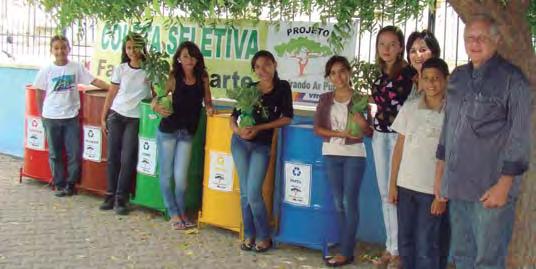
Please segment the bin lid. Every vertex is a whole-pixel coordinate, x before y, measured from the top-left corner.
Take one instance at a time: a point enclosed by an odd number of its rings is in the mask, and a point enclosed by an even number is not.
[[[85,89],[84,94],[92,96],[101,97],[106,97],[107,93],[107,90],[97,89],[89,89],[91,90],[86,90]]]

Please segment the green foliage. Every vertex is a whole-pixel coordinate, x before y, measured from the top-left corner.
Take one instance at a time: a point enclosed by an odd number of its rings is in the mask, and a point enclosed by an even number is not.
[[[220,19],[226,19],[225,23],[232,27],[236,20],[249,20],[258,21],[264,10],[274,22],[283,21],[293,21],[297,15],[309,15],[314,12],[319,13],[321,22],[318,24],[325,24],[330,21],[335,21],[335,26],[329,39],[332,47],[336,53],[343,49],[344,40],[352,35],[354,28],[353,22],[359,19],[359,31],[370,30],[380,21],[387,21],[399,24],[409,18],[419,18],[426,7],[434,8],[435,0],[278,0],[191,0],[187,1],[175,0],[112,0],[28,0],[32,3],[37,3],[44,7],[46,11],[51,12],[60,25],[59,29],[64,28],[74,22],[78,22],[89,17],[93,17],[112,24],[125,21],[131,23],[147,21],[158,15],[164,18],[164,25],[182,24],[182,15],[201,25],[208,23],[214,24]],[[527,13],[527,18],[533,32],[533,37],[536,33],[536,1],[531,0]],[[503,2],[513,0],[499,0]]]
[[[169,55],[165,52],[159,51],[152,46],[147,55],[145,55],[145,61],[143,61],[142,66],[146,73],[148,78],[152,83],[155,87],[155,91],[159,97],[166,95],[165,86],[170,70],[170,65],[168,61]]]
[[[155,0],[116,0],[112,1],[104,0],[28,0],[43,6],[58,21],[60,29],[80,20],[92,17],[112,24],[125,21],[131,23],[139,23],[150,20],[156,16],[162,16],[165,20],[163,25],[181,24],[180,14],[186,14],[193,21],[202,25],[208,22],[214,23],[220,19],[228,19],[227,23],[232,26],[234,20],[249,20],[258,21],[263,9],[267,9],[270,19],[274,21],[293,21],[296,15],[311,14],[313,10],[319,10],[322,24],[327,23],[329,19],[335,19],[337,23],[330,40],[336,52],[342,50],[343,41],[351,35],[353,27],[353,21],[359,18],[362,30],[371,29],[382,10],[395,17],[395,21],[417,16],[424,7],[434,0],[391,0],[387,1],[371,0],[283,0],[279,1],[271,0],[192,0],[188,1],[170,0],[159,1]]]
[[[370,91],[373,84],[376,78],[382,73],[376,64],[369,63],[365,61],[358,61],[357,59],[353,59],[350,64],[352,69],[351,80],[354,94],[366,95],[370,95]]]
[[[533,35],[534,44],[532,45],[536,45],[536,2],[535,0],[531,0],[527,12],[527,18],[529,25],[531,27],[532,37]]]
[[[255,126],[255,121],[253,117],[253,113],[256,109],[260,113],[263,118],[267,118],[268,114],[266,108],[262,104],[260,100],[262,95],[260,91],[255,87],[240,87],[242,88],[227,89],[227,96],[232,99],[236,100],[235,108],[241,112],[239,124],[239,127],[243,128],[244,127]]]
[[[275,50],[278,56],[281,57],[285,54],[288,53],[292,55],[296,55],[302,52],[305,52],[309,58],[322,56],[329,55],[333,54],[332,50],[328,47],[324,46],[320,43],[309,39],[304,37],[297,38],[292,38],[289,42],[278,45],[274,47]]]
[[[346,128],[352,136],[360,136],[362,132],[360,127],[353,119],[357,113],[363,114],[366,110],[368,106],[369,94],[372,86],[375,80],[381,73],[376,65],[367,62],[354,59],[351,63],[352,72],[351,77],[353,91],[352,98],[352,105],[350,109]]]
[[[138,24],[133,27],[139,29],[140,29],[142,33],[129,32],[127,36],[127,40],[133,40],[134,42],[135,49],[139,50],[144,56],[144,59],[141,64],[141,68],[146,72],[148,80],[151,81],[154,90],[157,96],[159,104],[171,111],[172,107],[171,99],[167,96],[166,83],[168,76],[170,72],[169,55],[165,52],[160,51],[153,47],[150,48],[147,53],[145,53],[146,45],[148,42],[148,30],[150,27],[152,22],[148,22],[142,25]]]

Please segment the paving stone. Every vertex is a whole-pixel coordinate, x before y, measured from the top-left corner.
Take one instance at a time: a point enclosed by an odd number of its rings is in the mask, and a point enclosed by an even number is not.
[[[111,212],[102,212],[98,208],[103,199],[84,193],[67,198],[56,198],[48,185],[36,180],[25,178],[19,184],[19,169],[22,164],[22,159],[0,154],[0,268],[100,268],[212,268],[301,268],[305,269],[318,268],[325,268],[319,251],[286,245],[279,245],[276,249],[263,254],[244,252],[239,249],[239,239],[236,233],[206,225],[197,233],[191,234],[172,230],[159,213],[135,206],[129,216],[118,216]],[[357,247],[360,254],[376,255],[381,251],[381,247],[361,244]],[[346,268],[373,268],[368,261],[360,261]]]

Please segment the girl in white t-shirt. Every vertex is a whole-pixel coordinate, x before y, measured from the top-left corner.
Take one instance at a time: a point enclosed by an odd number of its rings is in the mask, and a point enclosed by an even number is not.
[[[70,50],[69,40],[65,36],[55,35],[50,41],[51,53],[54,57],[54,63],[40,69],[35,79],[33,86],[39,90],[36,91],[37,107],[38,111],[42,118],[49,150],[49,162],[57,197],[70,196],[74,193],[74,186],[79,177],[81,164],[80,155],[80,127],[79,120],[80,98],[77,84],[91,84],[103,89],[108,89],[109,85],[101,80],[95,78],[79,63],[69,61],[68,57]],[[62,152],[64,148],[67,156],[67,180],[64,175],[65,165]],[[44,102],[42,96],[45,92]]]
[[[403,268],[428,269],[446,269],[448,252],[448,235],[449,231],[445,217],[446,202],[435,198],[434,191],[434,184],[436,169],[436,150],[439,140],[444,117],[443,108],[449,70],[447,64],[439,58],[432,58],[423,62],[420,81],[424,95],[405,103],[391,127],[399,134],[394,148],[389,193],[388,198],[389,202],[397,205],[398,215],[398,235],[399,253]]]
[[[335,91],[325,93],[321,95],[316,109],[314,127],[315,133],[323,138],[322,153],[326,171],[333,195],[335,207],[339,216],[339,222],[340,226],[335,228],[340,232],[340,250],[334,257],[325,257],[326,265],[334,267],[341,266],[352,263],[354,259],[354,250],[356,243],[356,234],[359,218],[358,195],[366,164],[366,153],[362,135],[353,137],[346,129],[347,121],[355,121],[361,128],[366,135],[372,134],[372,130],[362,114],[357,113],[353,118],[349,118],[349,109],[352,105],[352,96],[353,92],[350,83],[351,67],[347,59],[341,56],[333,56],[328,60],[325,70],[325,75],[335,87]]]
[[[121,62],[113,71],[111,78],[111,85],[107,95],[101,116],[101,123],[103,130],[107,135],[108,141],[107,194],[103,203],[100,207],[101,210],[110,210],[115,208],[115,212],[120,215],[128,214],[126,203],[129,198],[129,192],[132,180],[135,176],[138,152],[138,136],[140,112],[140,104],[143,99],[151,98],[151,87],[145,71],[140,67],[146,53],[145,43],[143,37],[136,33],[129,33],[123,42]]]

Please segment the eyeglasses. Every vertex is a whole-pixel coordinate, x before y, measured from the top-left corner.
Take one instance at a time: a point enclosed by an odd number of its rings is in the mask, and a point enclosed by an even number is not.
[[[475,42],[480,44],[484,43],[488,43],[492,40],[490,36],[488,35],[484,35],[474,36],[470,35],[468,36],[464,36],[464,41],[467,43],[471,43]]]

